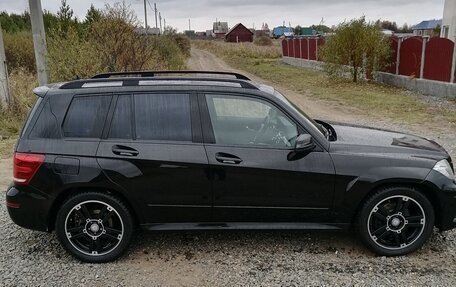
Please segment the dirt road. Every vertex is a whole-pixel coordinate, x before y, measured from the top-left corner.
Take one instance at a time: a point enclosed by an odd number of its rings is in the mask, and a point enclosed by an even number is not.
[[[408,256],[396,258],[377,257],[365,249],[352,233],[319,232],[315,233],[282,231],[278,232],[217,231],[213,232],[167,232],[137,235],[127,255],[115,262],[101,265],[82,264],[67,255],[57,242],[55,235],[25,230],[13,224],[8,217],[3,195],[0,200],[0,255],[0,286],[197,286],[352,286],[385,286],[389,285],[406,286],[456,286],[456,232],[435,233],[427,245],[419,251]],[[294,93],[283,87],[279,87],[282,92],[312,115],[333,120],[367,124],[415,132],[416,126],[408,129],[399,123],[372,118],[360,111],[313,100],[307,96]],[[233,70],[222,61],[205,51],[193,50],[189,65],[190,69],[219,70]],[[0,159],[0,189],[4,191],[11,179],[11,159]],[[445,135],[445,129],[436,128],[433,135]],[[451,136],[442,138],[450,147]],[[252,76],[257,81],[263,81]]]

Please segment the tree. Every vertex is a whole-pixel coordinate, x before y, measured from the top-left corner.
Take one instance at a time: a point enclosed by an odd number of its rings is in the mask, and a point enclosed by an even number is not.
[[[392,22],[387,20],[380,21],[382,20],[377,20],[375,24],[378,28],[383,29],[385,29],[390,30],[394,32],[398,32],[399,30],[399,29],[396,22]]]
[[[437,25],[433,30],[433,36],[440,36],[441,32],[441,25]]]
[[[89,25],[97,21],[101,18],[101,11],[95,8],[93,4],[91,4],[91,5],[87,12],[84,23],[88,24]]]
[[[73,20],[73,16],[74,12],[73,11],[68,4],[66,0],[61,0],[61,5],[58,12],[57,11],[58,23],[58,27],[59,33],[61,37],[66,37],[69,29],[74,24],[72,23],[77,22],[77,20]]]
[[[297,25],[294,29],[294,35],[301,35],[302,29],[303,28],[299,25]]]
[[[400,33],[408,33],[412,32],[411,28],[409,27],[407,23],[404,23],[404,24],[399,30]]]
[[[326,33],[330,33],[334,31],[329,27],[324,25],[319,24],[321,25],[313,25],[310,27],[318,32]]]
[[[365,74],[367,78],[371,78],[374,71],[381,70],[386,64],[391,54],[389,42],[374,23],[367,23],[364,17],[339,24],[335,31],[335,35],[328,38],[325,45],[321,49],[321,54],[325,65],[325,69],[331,77],[341,77],[348,71],[350,72],[354,82],[355,82]]]
[[[95,45],[96,49],[101,56],[102,66],[107,68],[109,72],[116,71],[141,70],[152,57],[155,52],[152,46],[152,38],[147,35],[143,35],[136,33],[135,29],[139,24],[136,14],[129,6],[123,3],[116,3],[112,6],[108,4],[102,12],[100,18],[91,25],[90,29],[89,38]]]

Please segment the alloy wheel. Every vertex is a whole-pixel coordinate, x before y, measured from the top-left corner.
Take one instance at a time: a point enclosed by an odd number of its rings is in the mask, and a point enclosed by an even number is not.
[[[124,224],[118,212],[110,205],[104,202],[95,200],[89,200],[78,204],[73,207],[67,215],[65,221],[65,233],[68,240],[75,249],[84,254],[92,256],[98,256],[105,255],[113,251],[121,243],[124,233]]]
[[[367,226],[370,237],[376,244],[383,248],[393,250],[397,250],[405,248],[411,245],[420,237],[424,230],[426,223],[425,213],[422,206],[415,200],[410,197],[402,195],[396,195],[384,199],[374,206],[369,215]]]

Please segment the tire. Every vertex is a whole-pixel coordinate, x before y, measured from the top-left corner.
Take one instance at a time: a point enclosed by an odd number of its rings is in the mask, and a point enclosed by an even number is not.
[[[428,240],[432,233],[435,220],[434,210],[432,205],[425,195],[413,188],[396,186],[398,187],[390,187],[379,190],[365,201],[360,210],[357,220],[357,228],[361,239],[368,248],[378,255],[387,256],[401,256],[418,250]]]
[[[133,229],[133,218],[130,212],[123,202],[117,198],[109,194],[98,192],[84,192],[75,195],[64,201],[57,214],[56,221],[56,234],[63,247],[71,254],[78,259],[85,262],[94,263],[102,263],[112,261],[121,256],[127,249],[132,237]]]

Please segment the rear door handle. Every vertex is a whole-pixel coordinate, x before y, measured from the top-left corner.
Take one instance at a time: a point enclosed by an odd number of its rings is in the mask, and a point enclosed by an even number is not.
[[[217,153],[215,156],[216,160],[221,163],[230,164],[240,164],[242,161],[243,160],[234,155],[225,153]]]
[[[138,151],[130,147],[119,145],[114,145],[112,148],[112,152],[117,155],[124,156],[136,156],[140,153]]]

